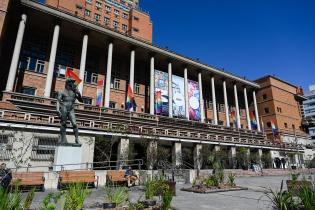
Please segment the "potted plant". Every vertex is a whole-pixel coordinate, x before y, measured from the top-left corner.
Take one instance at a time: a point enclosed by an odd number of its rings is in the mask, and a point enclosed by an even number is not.
[[[149,179],[149,177],[145,183],[145,198],[146,200],[142,203],[146,206],[155,206],[157,201],[152,198],[156,195],[158,185],[156,180],[152,179]]]
[[[124,187],[107,187],[105,188],[106,196],[106,202],[103,203],[103,209],[108,209],[115,208],[125,202],[128,198],[128,188]]]

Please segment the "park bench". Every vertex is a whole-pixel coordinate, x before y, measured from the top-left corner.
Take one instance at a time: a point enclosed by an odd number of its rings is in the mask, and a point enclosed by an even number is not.
[[[94,187],[98,188],[98,180],[99,180],[98,176],[95,175],[95,171],[89,170],[80,170],[78,171],[60,171],[59,174],[58,189],[62,189],[67,187],[69,184],[80,183],[85,184],[89,187],[94,188]]]
[[[34,188],[35,188],[38,190],[43,191],[45,190],[44,186],[45,182],[44,172],[13,172],[12,175],[11,186],[13,187],[17,187],[22,190],[28,190]]]
[[[125,179],[125,171],[123,170],[109,170],[107,171],[106,180],[107,180],[106,183],[109,184],[116,185],[121,184],[126,185],[128,181],[126,177]]]

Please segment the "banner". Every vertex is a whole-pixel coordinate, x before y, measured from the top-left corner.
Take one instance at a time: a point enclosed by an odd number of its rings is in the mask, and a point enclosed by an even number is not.
[[[257,121],[255,117],[255,113],[254,112],[250,112],[250,120],[251,126],[253,130],[257,130],[258,125],[257,127]]]
[[[155,70],[155,113],[159,115],[168,115],[168,109],[169,111],[168,103],[169,105],[168,88],[168,73],[163,72],[158,70]]]
[[[173,100],[173,116],[175,117],[184,118],[185,116],[185,91],[184,82],[184,78],[174,75],[172,77],[172,82]]]
[[[134,111],[134,110],[136,107],[137,106],[135,100],[133,92],[129,83],[128,87],[127,98],[125,108],[126,106],[126,110],[130,111]]]
[[[97,86],[96,101],[96,106],[102,107],[103,103],[103,94],[104,84],[104,80],[98,80],[97,82]]]
[[[200,93],[199,86],[198,82],[193,81],[189,80],[188,83],[188,89],[189,107],[189,119],[198,121],[201,120],[201,116],[200,101]]]

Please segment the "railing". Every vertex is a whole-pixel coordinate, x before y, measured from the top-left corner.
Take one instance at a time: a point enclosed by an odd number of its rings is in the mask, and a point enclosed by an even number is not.
[[[195,127],[188,129],[188,128],[181,130],[178,128],[173,129],[172,126],[163,123],[156,127],[141,125],[136,125],[134,121],[132,121],[132,124],[125,123],[113,122],[115,120],[106,120],[102,119],[98,120],[89,120],[77,118],[77,122],[78,126],[82,128],[95,128],[112,132],[120,133],[125,134],[134,134],[147,135],[161,137],[172,137],[184,139],[184,138],[201,140],[215,142],[221,142],[237,144],[247,144],[259,146],[268,146],[275,147],[292,148],[296,148],[296,145],[292,144],[285,143],[281,144],[280,143],[272,142],[261,139],[254,139],[254,135],[252,132],[252,137],[244,138],[245,132],[242,137],[240,132],[235,132],[239,135],[232,134],[228,132],[224,134],[224,132],[219,135],[209,134],[210,132],[215,133],[221,130],[216,127],[214,127],[207,132],[205,132],[205,129],[199,129]],[[28,112],[20,111],[5,110],[1,110],[0,115],[2,120],[13,121],[13,122],[20,121],[44,125],[48,124],[54,126],[59,126],[60,120],[52,115],[48,115]]]

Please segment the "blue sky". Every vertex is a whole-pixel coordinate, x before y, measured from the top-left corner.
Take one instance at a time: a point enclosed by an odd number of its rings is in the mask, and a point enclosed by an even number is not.
[[[163,47],[167,47],[172,50],[192,58],[198,58],[203,62],[221,68],[252,80],[268,74],[275,75],[291,83],[307,88],[311,84],[315,84],[315,0],[199,0],[195,1],[183,0],[140,0],[141,8],[150,13],[153,24],[153,42]]]

